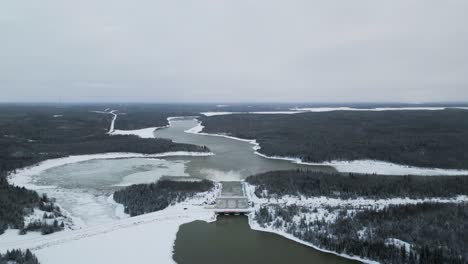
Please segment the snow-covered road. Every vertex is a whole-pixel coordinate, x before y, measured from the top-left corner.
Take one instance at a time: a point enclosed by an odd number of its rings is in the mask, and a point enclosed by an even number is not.
[[[113,116],[111,122],[109,129],[108,134],[112,134],[114,132],[115,128],[115,123],[118,114],[116,112],[119,110],[111,110],[107,109],[103,111],[91,111],[91,112],[103,114],[109,114]]]

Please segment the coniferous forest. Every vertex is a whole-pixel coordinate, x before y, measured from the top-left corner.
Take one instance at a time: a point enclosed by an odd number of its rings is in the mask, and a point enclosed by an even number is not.
[[[255,220],[262,226],[281,230],[322,248],[350,255],[355,255],[385,263],[468,263],[468,230],[465,225],[468,221],[468,202],[441,203],[429,202],[410,204],[398,204],[381,207],[371,202],[366,205],[321,206],[297,205],[284,205],[280,203],[264,203],[255,213]],[[302,170],[289,170],[287,171],[273,171],[248,177],[245,181],[255,187],[255,196],[275,200],[284,196],[312,198],[316,197],[339,198],[344,200],[361,198],[374,199],[407,198],[417,199],[432,198],[453,198],[460,195],[468,195],[468,176],[395,176],[337,173],[330,173]],[[404,242],[402,243],[391,243],[395,240]],[[403,243],[409,243],[410,248]]]
[[[13,249],[15,250],[8,251],[4,254],[0,254],[0,264],[39,264],[38,260],[30,250],[22,251],[23,250]]]
[[[246,139],[256,139],[261,147],[260,152],[270,156],[298,157],[307,162],[321,162],[335,160],[354,160],[367,159],[387,161],[399,164],[428,167],[459,169],[468,169],[468,110],[451,109],[442,111],[383,111],[379,112],[365,111],[337,111],[317,113],[305,113],[290,115],[235,114],[206,117],[201,118],[206,133],[222,133]]]
[[[287,170],[285,171],[273,171],[248,177],[246,181],[256,187],[255,193],[259,198],[265,195],[264,190],[267,190],[268,196],[301,195],[308,197],[317,196],[323,196],[346,199],[361,197],[381,199],[400,197],[418,198],[437,197],[453,197],[459,195],[468,195],[468,176],[398,176],[367,174],[343,173],[331,173],[303,170]]]
[[[163,209],[174,203],[183,201],[199,192],[204,192],[208,191],[214,187],[213,182],[206,180],[190,182],[180,181],[161,180],[155,183],[131,185],[114,193],[114,200],[119,203],[123,204],[125,209],[125,213],[135,216],[147,213],[158,211]]]
[[[334,208],[338,215],[335,221],[329,222],[319,218],[309,222],[302,218],[297,222],[292,219],[300,213],[307,213],[310,209],[297,206],[274,206],[262,207],[255,215],[255,219],[260,225],[281,228],[292,235],[322,248],[353,256],[357,256],[385,263],[408,263],[412,264],[443,263],[452,263],[461,264],[468,263],[468,229],[466,225],[468,218],[468,203],[458,204],[422,203],[423,204],[392,205],[382,210],[364,209],[349,212],[346,208]],[[393,238],[411,244],[410,248],[400,243],[392,243]]]

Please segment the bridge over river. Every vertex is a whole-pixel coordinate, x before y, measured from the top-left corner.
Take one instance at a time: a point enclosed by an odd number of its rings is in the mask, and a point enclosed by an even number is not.
[[[251,212],[248,199],[246,195],[243,187],[242,182],[236,181],[231,182],[221,182],[222,186],[221,195],[216,199],[216,203],[214,207],[214,211],[219,214],[243,214]]]

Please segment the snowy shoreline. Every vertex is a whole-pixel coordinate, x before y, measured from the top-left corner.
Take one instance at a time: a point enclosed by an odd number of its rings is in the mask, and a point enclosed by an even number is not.
[[[265,111],[243,112],[203,112],[200,114],[207,116],[207,117],[223,115],[240,114],[297,114],[311,112],[320,112],[343,111],[371,111],[375,112],[386,111],[440,111],[450,109],[457,109],[468,110],[468,107],[462,106],[455,106],[451,107],[384,107],[366,108],[344,107],[308,107],[300,108],[298,107],[289,109],[284,111]]]
[[[385,175],[408,175],[431,176],[443,175],[447,176],[468,175],[468,170],[467,170],[432,168],[414,167],[416,166],[402,165],[383,161],[373,160],[334,161],[316,163],[310,162],[303,162],[300,158],[275,156],[268,156],[259,152],[261,148],[259,143],[256,140],[244,139],[232,136],[202,132],[204,127],[200,121],[197,118],[198,125],[185,131],[187,133],[197,134],[201,135],[221,137],[244,142],[251,144],[255,154],[268,159],[279,160],[283,160],[302,165],[321,166],[330,166],[334,168],[339,172],[356,173],[363,173]]]
[[[292,235],[283,231],[277,230],[270,228],[265,228],[260,226],[253,218],[252,214],[251,213],[248,217],[248,221],[249,225],[252,230],[270,233],[272,233],[301,244],[312,248],[318,251],[335,255],[344,258],[352,260],[356,260],[364,263],[371,264],[379,264],[379,262],[371,260],[361,258],[357,256],[353,256],[332,251],[321,248],[311,243],[307,242],[295,237]]]
[[[311,243],[300,239],[279,228],[275,228],[268,226],[263,227],[254,219],[255,213],[259,210],[261,206],[270,205],[288,206],[293,205],[301,206],[316,210],[316,212],[312,211],[307,219],[325,219],[325,221],[335,221],[337,214],[323,209],[327,207],[337,207],[350,208],[354,210],[364,208],[362,207],[372,208],[375,210],[380,210],[390,205],[396,205],[417,204],[430,202],[439,203],[464,203],[468,202],[468,196],[464,195],[459,195],[453,198],[437,198],[435,197],[423,199],[397,198],[383,199],[369,199],[363,198],[349,199],[345,199],[322,197],[284,196],[277,199],[260,198],[255,195],[255,186],[247,183],[243,181],[244,189],[249,200],[253,203],[252,212],[248,216],[248,221],[251,229],[266,232],[273,233],[315,249],[322,252],[329,253],[345,258],[373,264],[380,262],[362,258],[358,256],[352,256],[321,248]],[[296,216],[301,217],[302,215]]]
[[[318,251],[331,254],[348,259],[360,261],[364,263],[373,264],[378,264],[379,262],[361,258],[357,256],[352,256],[321,248],[311,243],[302,240],[282,230],[274,229],[270,227],[263,227],[254,219],[255,213],[261,206],[266,204],[267,199],[261,199],[257,197],[254,193],[255,187],[245,182],[243,182],[245,192],[250,202],[253,202],[254,206],[252,207],[253,211],[248,215],[248,222],[251,229],[253,230],[271,233],[276,234],[285,238],[301,244],[312,248]],[[276,201],[278,202],[274,204],[281,204],[283,203]],[[288,199],[292,201],[293,199]],[[295,199],[297,201],[300,199]]]

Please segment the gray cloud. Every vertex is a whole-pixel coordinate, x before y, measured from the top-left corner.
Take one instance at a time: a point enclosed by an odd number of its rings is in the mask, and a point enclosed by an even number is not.
[[[218,1],[212,0],[190,1],[159,1],[89,0],[75,1],[43,0],[39,1],[3,1],[0,5],[0,101],[55,101],[59,98],[69,101],[320,101],[400,101],[409,102],[432,101],[467,101],[468,95],[468,0],[410,0],[379,1],[371,0],[341,1],[300,1],[254,0]]]

